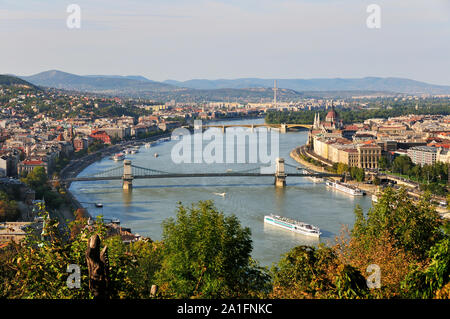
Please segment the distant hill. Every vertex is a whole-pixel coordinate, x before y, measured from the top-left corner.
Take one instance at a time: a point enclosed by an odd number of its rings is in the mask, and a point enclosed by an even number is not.
[[[93,77],[100,78],[98,77],[107,78],[111,78],[124,79],[128,79],[140,81],[149,82],[155,82],[153,81],[152,81],[143,76],[135,75],[121,76],[123,75],[84,75],[87,77]]]
[[[450,94],[450,86],[435,85],[403,78],[396,78],[390,77],[386,78],[374,77],[364,77],[366,78],[345,79],[341,78],[323,79],[277,79],[277,87],[289,89],[301,92],[312,91],[374,91],[385,92],[408,93]],[[220,79],[216,80],[196,79],[181,82],[173,80],[164,81],[164,83],[195,89],[210,89],[233,88],[235,89],[257,87],[273,87],[275,79],[242,78],[240,79]]]
[[[238,101],[267,102],[273,99],[273,89],[274,79],[245,78],[239,79],[220,79],[216,80],[196,79],[182,82],[171,80],[161,82],[153,81],[139,75],[77,75],[56,70],[52,70],[29,76],[20,76],[21,79],[41,87],[49,87],[58,89],[128,97],[138,97],[163,100],[172,99],[179,101]],[[358,95],[380,95],[404,93],[413,94],[450,94],[450,86],[442,86],[401,78],[364,77],[366,78],[346,79],[339,78],[329,79],[277,79],[279,101],[291,101],[306,97],[346,97]]]
[[[14,76],[8,75],[0,75],[0,86],[21,86],[35,89],[39,89],[36,86],[24,80]]]
[[[94,75],[82,76],[68,73],[56,70],[52,70],[29,76],[21,76],[22,79],[30,82],[36,85],[60,89],[73,90],[85,92],[112,94],[132,94],[139,95],[140,92],[155,92],[164,91],[177,90],[180,88],[168,84],[152,81],[140,76],[108,76]]]
[[[149,97],[160,99],[165,99],[169,100],[174,99],[178,101],[193,102],[215,101],[220,102],[251,102],[258,103],[263,102],[265,103],[273,101],[273,90],[270,88],[258,88],[236,89],[223,88],[223,89],[206,90],[196,89],[184,89],[180,91],[175,91],[163,92],[158,95],[153,94],[148,96]],[[279,89],[277,93],[278,101],[294,101],[306,97],[303,93],[288,89]]]

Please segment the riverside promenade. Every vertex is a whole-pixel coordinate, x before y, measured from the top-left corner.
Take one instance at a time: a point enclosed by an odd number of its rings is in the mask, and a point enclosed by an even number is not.
[[[319,161],[325,165],[330,166],[330,163],[325,163],[316,156],[312,157],[310,155],[306,150],[306,145],[297,147],[290,152],[290,156],[297,162],[309,169],[319,173],[325,172],[325,167],[319,166],[306,161],[301,156],[307,156],[317,161]],[[365,191],[369,194],[376,194],[378,189],[377,186],[369,184],[352,181],[348,181],[347,183],[355,186]],[[332,178],[337,180],[340,178]]]

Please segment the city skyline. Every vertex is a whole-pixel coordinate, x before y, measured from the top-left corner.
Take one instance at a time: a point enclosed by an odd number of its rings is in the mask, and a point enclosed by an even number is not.
[[[138,0],[122,4],[117,1],[75,1],[81,7],[81,29],[70,29],[66,26],[68,2],[55,5],[52,1],[23,1],[19,3],[6,0],[0,2],[0,39],[9,45],[0,54],[0,67],[3,73],[29,75],[54,69],[76,74],[141,75],[155,81],[201,79],[275,78],[296,79],[384,77],[402,77],[439,85],[450,85],[450,75],[442,70],[450,69],[449,52],[450,3],[443,0],[413,1],[403,4],[399,1],[384,1],[368,2],[324,0],[320,1],[208,1],[174,1],[167,3],[160,1],[145,2]],[[366,24],[367,6],[373,2],[381,7],[381,29],[369,29]]]

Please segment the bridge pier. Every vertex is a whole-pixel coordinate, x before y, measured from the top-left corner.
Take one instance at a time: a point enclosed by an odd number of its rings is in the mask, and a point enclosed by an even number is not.
[[[275,180],[274,185],[275,183],[275,187],[285,187],[286,185],[286,176],[285,171],[284,158],[277,158],[276,161],[276,165]]]
[[[132,184],[133,178],[132,171],[131,160],[124,160],[123,177],[122,175],[123,186],[123,190],[127,190],[128,191],[132,189]]]
[[[281,124],[280,127],[280,133],[284,133],[283,134],[287,132],[287,125],[285,124]]]

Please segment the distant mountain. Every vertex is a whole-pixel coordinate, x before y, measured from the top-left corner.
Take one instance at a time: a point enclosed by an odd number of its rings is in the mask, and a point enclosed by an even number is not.
[[[0,86],[20,86],[27,87],[31,88],[38,89],[36,86],[24,80],[14,76],[10,75],[0,75]]]
[[[374,77],[364,77],[366,78],[345,79],[341,78],[323,79],[276,79],[278,88],[290,89],[301,92],[310,91],[381,91],[386,92],[409,93],[449,94],[450,94],[450,86],[435,85],[403,78],[396,78],[390,77],[386,78]],[[182,82],[173,80],[164,81],[164,83],[194,89],[211,89],[232,88],[236,89],[258,87],[273,87],[275,79],[243,78],[230,80],[226,79],[210,80],[202,79],[195,79]]]
[[[135,75],[124,76],[120,75],[84,75],[87,77],[96,77],[109,78],[126,79],[130,79],[140,81],[151,82],[155,82],[153,81],[152,81],[143,76]]]
[[[140,76],[110,76],[94,75],[82,76],[68,73],[56,70],[52,70],[29,76],[21,76],[22,79],[30,82],[36,85],[60,89],[73,90],[87,92],[109,94],[123,94],[138,95],[142,92],[155,92],[175,90],[179,90],[179,88],[168,84],[152,81]]]
[[[38,86],[84,92],[129,97],[138,97],[163,100],[172,99],[179,101],[238,101],[267,102],[273,99],[273,89],[274,79],[245,78],[239,79],[220,79],[216,80],[196,79],[182,82],[171,80],[160,82],[153,81],[142,76],[134,75],[123,76],[119,75],[77,75],[56,70],[52,70],[29,76],[20,76],[21,79]],[[345,97],[357,95],[380,95],[404,93],[415,94],[427,93],[432,94],[450,94],[450,86],[442,86],[401,78],[365,77],[367,78],[347,79],[338,78],[330,79],[277,79],[279,101],[291,101],[306,97]]]

